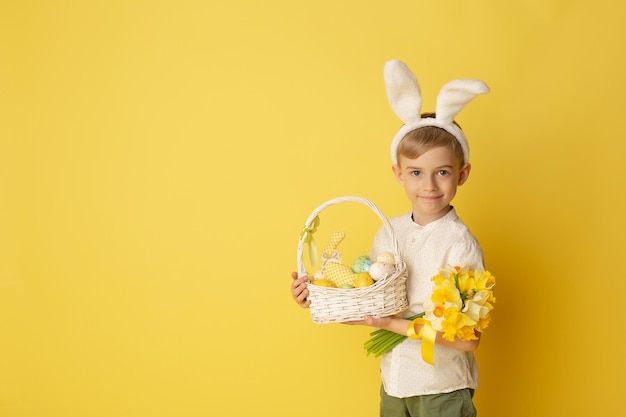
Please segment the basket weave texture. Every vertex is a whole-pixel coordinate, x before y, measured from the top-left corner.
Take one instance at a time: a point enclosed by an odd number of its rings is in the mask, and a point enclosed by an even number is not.
[[[363,204],[370,208],[381,220],[387,233],[391,236],[396,263],[395,272],[367,287],[347,289],[324,287],[308,283],[310,306],[310,312],[313,322],[320,324],[361,320],[367,315],[375,317],[382,317],[394,315],[407,309],[406,281],[407,277],[406,265],[399,256],[398,245],[394,230],[388,220],[376,205],[364,198],[353,196],[345,196],[329,200],[318,207],[312,212],[305,224],[305,230],[310,230],[320,212],[332,205],[348,202],[354,202]],[[299,241],[297,258],[298,272],[300,277],[307,275],[303,260],[303,254],[306,244],[302,236]]]

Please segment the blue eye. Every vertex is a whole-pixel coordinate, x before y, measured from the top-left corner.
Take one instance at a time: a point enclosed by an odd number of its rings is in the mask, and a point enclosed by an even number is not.
[[[412,171],[411,174],[413,176],[418,176],[422,173],[421,172],[416,170],[417,171]]]
[[[438,170],[438,175],[443,176],[449,175],[449,172],[445,170],[440,170],[439,172]]]

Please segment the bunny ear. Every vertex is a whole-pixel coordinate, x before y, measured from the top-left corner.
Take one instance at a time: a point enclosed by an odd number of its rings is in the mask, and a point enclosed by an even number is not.
[[[421,118],[422,97],[418,81],[409,68],[399,60],[390,60],[385,63],[384,72],[384,77],[388,99],[394,112],[404,123],[394,137],[390,148],[393,165],[398,165],[397,151],[400,143],[407,133],[416,129],[427,126],[434,126],[445,130],[456,138],[462,147],[465,162],[469,161],[469,146],[462,130],[453,123],[455,117],[476,95],[488,93],[490,88],[481,80],[468,79],[454,80],[443,86],[438,95],[435,118]]]
[[[384,77],[388,99],[395,114],[406,124],[419,120],[422,104],[422,100],[420,88],[417,79],[408,67],[402,62],[398,60],[391,60],[386,62],[384,69]]]
[[[465,79],[460,80],[454,80],[444,85],[440,91],[437,98],[436,113],[436,119],[445,122],[452,123],[456,115],[478,94],[485,94],[490,91],[489,87],[482,80]]]

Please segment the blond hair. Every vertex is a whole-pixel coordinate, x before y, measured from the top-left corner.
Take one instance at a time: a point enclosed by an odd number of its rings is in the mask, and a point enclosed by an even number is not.
[[[432,149],[439,147],[446,147],[453,151],[459,161],[459,165],[462,166],[464,161],[464,154],[460,143],[452,134],[441,128],[433,126],[424,126],[409,132],[403,137],[398,146],[397,153],[398,162],[401,156],[411,159],[415,159]],[[425,113],[421,115],[422,118],[435,117],[435,113]],[[460,128],[460,126],[455,122],[454,123]]]

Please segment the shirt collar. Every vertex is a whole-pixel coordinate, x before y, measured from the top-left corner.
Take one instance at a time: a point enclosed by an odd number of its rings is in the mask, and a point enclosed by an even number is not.
[[[445,215],[438,219],[429,223],[424,226],[420,225],[413,220],[413,215],[411,211],[409,214],[410,220],[413,225],[420,230],[426,230],[433,229],[441,225],[452,221],[456,218],[456,214],[454,206],[450,206],[450,210]]]

